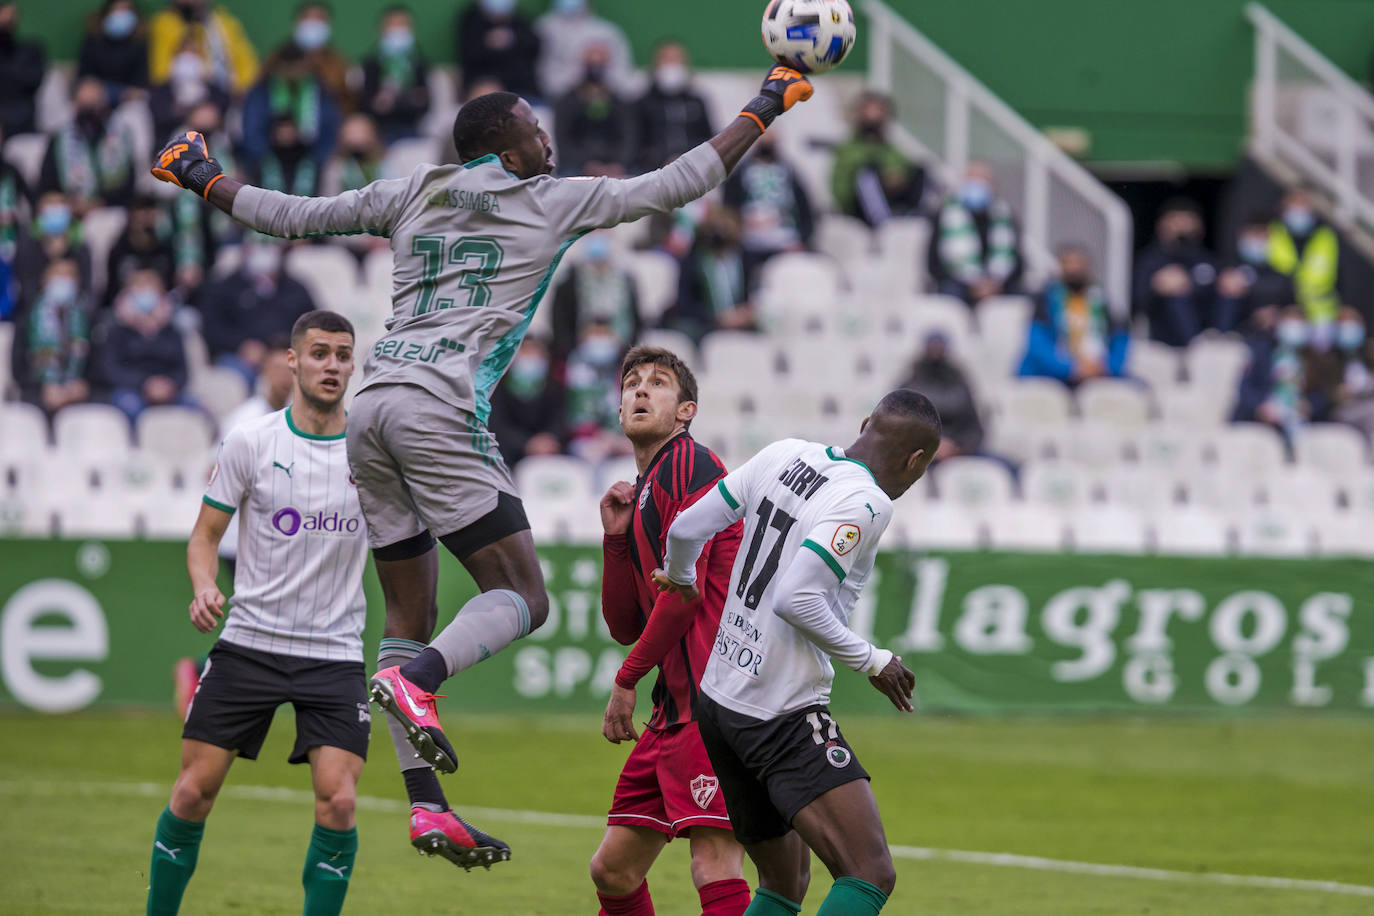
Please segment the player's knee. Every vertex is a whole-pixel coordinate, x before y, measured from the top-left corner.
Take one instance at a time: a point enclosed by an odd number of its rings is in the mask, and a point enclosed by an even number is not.
[[[352,785],[346,785],[330,791],[317,792],[317,813],[322,823],[334,829],[345,829],[352,823],[356,806],[356,790]]]
[[[622,864],[611,860],[599,849],[591,860],[589,868],[590,876],[597,891],[610,895],[619,896],[632,893],[643,883],[645,875],[636,873]]]
[[[176,816],[190,820],[202,820],[210,813],[217,795],[218,787],[209,785],[198,779],[193,772],[183,772],[175,782],[171,795],[169,806]]]
[[[701,887],[719,881],[740,878],[743,874],[743,849],[732,841],[724,840],[720,842],[694,845],[692,849],[691,870],[694,886]]]
[[[540,588],[536,590],[530,590],[522,595],[528,607],[530,618],[530,633],[540,628],[548,618],[549,604],[546,589]]]
[[[895,888],[896,878],[895,868],[890,856],[884,856],[868,864],[865,874],[861,878],[876,887],[886,895],[890,896]]]

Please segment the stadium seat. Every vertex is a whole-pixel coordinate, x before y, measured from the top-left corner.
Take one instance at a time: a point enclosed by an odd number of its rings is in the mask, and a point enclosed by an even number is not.
[[[209,366],[200,375],[191,379],[188,387],[190,396],[214,417],[217,422],[221,422],[248,397],[248,386],[244,378],[236,370],[215,366]]]
[[[1319,423],[1304,427],[1295,438],[1294,448],[1295,458],[1299,466],[1314,467],[1337,475],[1356,473],[1369,468],[1369,452],[1368,443],[1362,433],[1354,427],[1337,423]]]
[[[285,271],[308,289],[318,308],[330,308],[350,316],[366,309],[359,287],[357,259],[344,247],[331,245],[303,245],[288,249],[285,261]]]
[[[1066,525],[1064,517],[1056,508],[1050,506],[1022,504],[1007,504],[993,507],[982,514],[990,537],[990,546],[996,550],[1032,552],[1053,552],[1062,550],[1065,545]]]
[[[1132,339],[1130,346],[1127,369],[1130,376],[1146,383],[1153,389],[1174,387],[1179,384],[1182,367],[1179,351],[1173,347],[1148,339]]]
[[[676,259],[665,253],[656,251],[632,252],[621,260],[621,264],[634,278],[641,316],[646,324],[657,324],[663,315],[677,300],[679,289],[679,265]]]
[[[596,479],[595,494],[600,498],[614,483],[623,481],[633,484],[638,476],[638,469],[635,459],[632,455],[611,458],[601,462],[596,469]]]
[[[914,293],[922,288],[925,278],[927,243],[930,232],[929,222],[921,217],[889,218],[878,230],[878,250],[886,288],[895,293]]]
[[[120,490],[91,494],[85,494],[62,503],[57,512],[57,528],[62,538],[95,538],[128,539],[136,534],[137,520],[133,506]]]
[[[877,254],[876,250],[877,240],[875,235],[863,221],[856,218],[837,214],[828,214],[820,218],[815,234],[814,243],[817,250],[834,258],[842,267],[850,265],[850,269],[864,270]]]
[[[455,84],[455,75],[449,67],[435,65],[429,68],[427,83],[430,101],[428,113],[423,117],[420,126],[421,132],[426,136],[438,138],[446,137],[450,134],[459,106]]]
[[[1150,399],[1147,391],[1135,382],[1122,379],[1098,379],[1085,382],[1076,390],[1076,400],[1083,420],[1125,428],[1138,428],[1148,424],[1151,411]]]
[[[81,222],[81,233],[90,253],[92,278],[92,287],[97,294],[103,293],[107,275],[108,255],[124,229],[127,221],[127,211],[121,207],[101,207],[88,212]]]
[[[1239,468],[1232,469],[1224,465],[1174,476],[1175,484],[1185,492],[1189,504],[1208,508],[1230,518],[1253,512],[1263,503],[1264,487],[1262,476],[1249,473]]]
[[[959,457],[943,461],[933,469],[934,481],[941,500],[948,505],[979,511],[998,505],[1009,504],[1013,499],[1012,473],[1000,462],[989,458]]]
[[[123,457],[130,450],[130,424],[125,414],[115,407],[104,404],[90,403],[72,405],[64,408],[55,415],[53,422],[55,446],[60,451],[75,455],[96,455],[105,458]]]
[[[1091,478],[1083,473],[1081,468],[1069,462],[1040,460],[1025,463],[1020,470],[1020,485],[1022,497],[1028,504],[1048,506],[1063,511],[1078,509],[1091,502]]]
[[[57,132],[71,122],[74,116],[74,106],[72,95],[74,67],[69,63],[50,62],[35,96],[35,120],[37,131],[45,135]],[[36,180],[30,187],[37,187]]]
[[[1335,512],[1338,506],[1339,478],[1316,469],[1299,465],[1291,468],[1285,468],[1260,480],[1261,488],[1266,498],[1265,502],[1267,506],[1308,514],[1327,514]]]
[[[975,550],[981,546],[981,527],[977,518],[965,509],[938,501],[918,502],[904,498],[894,502],[894,518],[892,523],[900,542],[910,549],[924,551],[947,550],[956,551]]]
[[[1088,554],[1140,554],[1146,551],[1148,543],[1147,529],[1142,514],[1125,506],[1102,505],[1081,508],[1069,516],[1070,538],[1074,552]]]
[[[214,426],[203,413],[192,408],[165,406],[148,408],[139,415],[135,425],[138,444],[141,449],[175,464],[183,463],[191,458],[205,454],[214,444]]]
[[[1188,379],[1192,386],[1215,390],[1222,390],[1234,395],[1250,358],[1249,348],[1239,338],[1220,336],[1204,336],[1195,339],[1187,348],[1184,355]]]
[[[1208,439],[1190,427],[1172,423],[1156,422],[1130,434],[1125,444],[1128,453],[1143,466],[1183,474],[1201,468],[1203,461],[1203,448]]]
[[[685,361],[695,374],[700,375],[703,365],[696,343],[688,336],[682,332],[658,328],[651,328],[643,331],[636,342],[638,344],[665,349],[676,354]]]
[[[1044,378],[1013,378],[992,392],[1000,417],[1016,417],[1018,422],[1022,421],[1043,426],[1061,426],[1069,421],[1071,410],[1071,399],[1067,388],[1056,380]]]
[[[759,287],[813,302],[817,302],[833,309],[840,294],[840,279],[838,269],[830,259],[821,255],[806,253],[787,253],[773,257],[766,262],[760,272]]]
[[[123,459],[99,464],[95,468],[100,491],[118,491],[139,511],[174,495],[175,463],[170,463],[160,456],[146,451],[135,450]],[[194,490],[195,495],[200,496],[201,488],[197,486]]]
[[[440,146],[437,140],[431,137],[417,137],[395,141],[388,146],[380,167],[381,177],[389,179],[408,178],[419,166],[436,163],[440,157]]]
[[[984,300],[976,306],[975,315],[978,331],[977,359],[992,372],[1004,377],[1011,377],[1017,370],[1026,350],[1029,326],[1034,309],[1032,299],[1020,296],[998,296]]]
[[[767,336],[745,331],[715,331],[705,336],[700,343],[700,353],[702,374],[709,373],[713,378],[718,375],[755,378],[773,375],[775,347]]]
[[[1108,504],[1131,508],[1143,512],[1161,511],[1175,505],[1180,494],[1180,488],[1171,474],[1156,468],[1121,465],[1103,472],[1102,489]]]
[[[1348,511],[1357,515],[1361,515],[1367,519],[1374,519],[1374,472],[1366,471],[1341,480],[1341,488],[1345,496],[1345,501]]]
[[[1307,517],[1285,510],[1262,509],[1241,516],[1237,527],[1239,553],[1249,556],[1286,557],[1304,557],[1312,554],[1313,526],[1307,523]]]
[[[516,466],[514,474],[519,491],[526,502],[584,509],[589,505],[594,508],[601,494],[596,492],[594,476],[591,467],[582,459],[566,456],[538,456],[525,459]]]
[[[1226,423],[1233,412],[1237,388],[1207,383],[1193,383],[1157,388],[1154,393],[1160,417],[1165,422],[1194,428],[1217,427]]]
[[[0,454],[27,455],[47,448],[48,438],[48,421],[44,413],[39,407],[21,402],[0,402]]]
[[[1153,514],[1153,527],[1155,534],[1155,549],[1160,555],[1221,556],[1229,552],[1229,537],[1226,525],[1222,517],[1208,509],[1189,507],[1185,508],[1174,508]]]
[[[184,541],[189,537],[200,510],[201,498],[199,490],[172,491],[166,498],[142,505],[139,512],[145,538]]]
[[[1122,427],[1101,421],[1086,419],[1069,423],[1057,430],[1056,454],[1063,461],[1072,463],[1083,468],[1104,469],[1117,465],[1123,460],[1131,434]]]
[[[50,537],[53,531],[53,520],[51,510],[41,501],[36,501],[30,498],[31,494],[20,491],[11,491],[0,490],[0,536],[11,537]]]
[[[1236,423],[1222,427],[1211,434],[1211,450],[1218,465],[1229,472],[1242,471],[1263,475],[1279,470],[1286,465],[1286,456],[1283,442],[1278,432],[1270,426],[1259,423]]]
[[[1350,513],[1332,514],[1323,518],[1319,516],[1314,519],[1319,554],[1329,557],[1336,556],[1374,558],[1374,537],[1370,536],[1370,516],[1358,517]]]
[[[18,170],[28,186],[34,188],[38,187],[42,163],[49,143],[48,135],[41,133],[19,134],[6,138],[3,149],[4,158]]]

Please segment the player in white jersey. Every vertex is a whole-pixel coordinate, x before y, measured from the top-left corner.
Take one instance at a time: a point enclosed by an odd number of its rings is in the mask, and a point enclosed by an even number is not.
[[[457,114],[453,135],[461,166],[421,166],[408,178],[379,181],[332,198],[300,198],[247,186],[225,176],[196,132],[176,137],[159,155],[154,175],[192,190],[252,228],[276,236],[369,232],[390,238],[393,252],[393,310],[387,333],[369,354],[364,385],[352,406],[348,448],[388,611],[373,695],[386,711],[412,805],[412,843],[441,821],[446,832],[438,852],[461,865],[492,862],[491,850],[473,846],[471,832],[449,809],[430,765],[448,773],[456,769],[456,756],[439,725],[433,694],[445,678],[481,661],[542,624],[549,610],[544,582],[522,504],[486,424],[492,389],[504,374],[566,249],[586,232],[681,207],[717,186],[775,118],[812,94],[811,84],[797,71],[774,66],[759,93],[725,131],[658,171],[630,179],[555,179],[548,137],[527,103],[511,93],[494,93],[471,100]],[[461,561],[482,591],[427,648],[437,621],[437,539]]]
[[[892,502],[922,477],[940,441],[940,420],[930,400],[912,390],[889,393],[862,425],[859,439],[843,450],[797,439],[771,444],[677,517],[669,531],[664,570],[654,574],[656,583],[694,600],[697,558],[708,539],[743,518],[746,525],[712,655],[706,666],[696,709],[701,735],[723,791],[735,834],[758,868],[760,883],[749,916],[793,916],[798,913],[809,882],[809,846],[837,879],[818,913],[875,916],[895,885],[895,874],[869,779],[828,711],[834,658],[865,674],[902,711],[912,711],[914,677],[891,652],[872,645],[846,626],[853,607],[871,573],[880,538],[890,521]]]
[[[226,600],[217,585],[217,548],[232,516],[239,516],[239,554],[232,601],[221,636],[213,647],[184,724],[180,771],[156,829],[146,913],[175,914],[195,866],[204,825],[234,758],[256,759],[277,707],[290,701],[295,709],[296,741],[289,761],[309,762],[316,799],[315,822],[302,877],[306,912],[323,916],[341,911],[357,848],[353,803],[371,732],[362,649],[366,605],[361,581],[367,558],[364,524],[346,456],[344,394],[353,371],[354,332],[348,320],[333,312],[313,310],[295,322],[288,359],[295,380],[291,406],[231,430],[223,441],[186,554],[194,598],[189,609],[192,625],[208,634],[223,617]]]

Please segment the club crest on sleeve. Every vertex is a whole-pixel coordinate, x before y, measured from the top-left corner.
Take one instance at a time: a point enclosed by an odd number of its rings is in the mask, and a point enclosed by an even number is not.
[[[693,800],[704,810],[708,810],[711,803],[718,791],[718,781],[716,777],[702,774],[691,780],[690,785]]]
[[[844,556],[855,548],[860,540],[860,530],[854,525],[847,524],[839,527],[832,539],[831,548],[837,555]]]

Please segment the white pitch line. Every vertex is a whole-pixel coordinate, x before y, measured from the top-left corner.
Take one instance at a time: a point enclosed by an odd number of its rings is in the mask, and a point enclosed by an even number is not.
[[[1202,883],[1276,890],[1301,891],[1368,897],[1374,897],[1374,887],[1337,882],[1255,875],[1181,871],[1054,859],[1013,854],[896,845],[889,847],[895,858],[922,861],[947,861],[966,864],[1096,876],[1187,883]],[[165,797],[171,789],[167,784],[148,782],[112,782],[0,781],[0,795],[72,795],[144,797]],[[525,810],[462,806],[463,813],[475,819],[542,826],[590,829],[604,829],[605,817]],[[227,785],[220,795],[245,800],[313,804],[314,793],[291,788],[248,785]],[[360,795],[356,801],[358,809],[388,813],[406,813],[409,805],[399,800]]]

